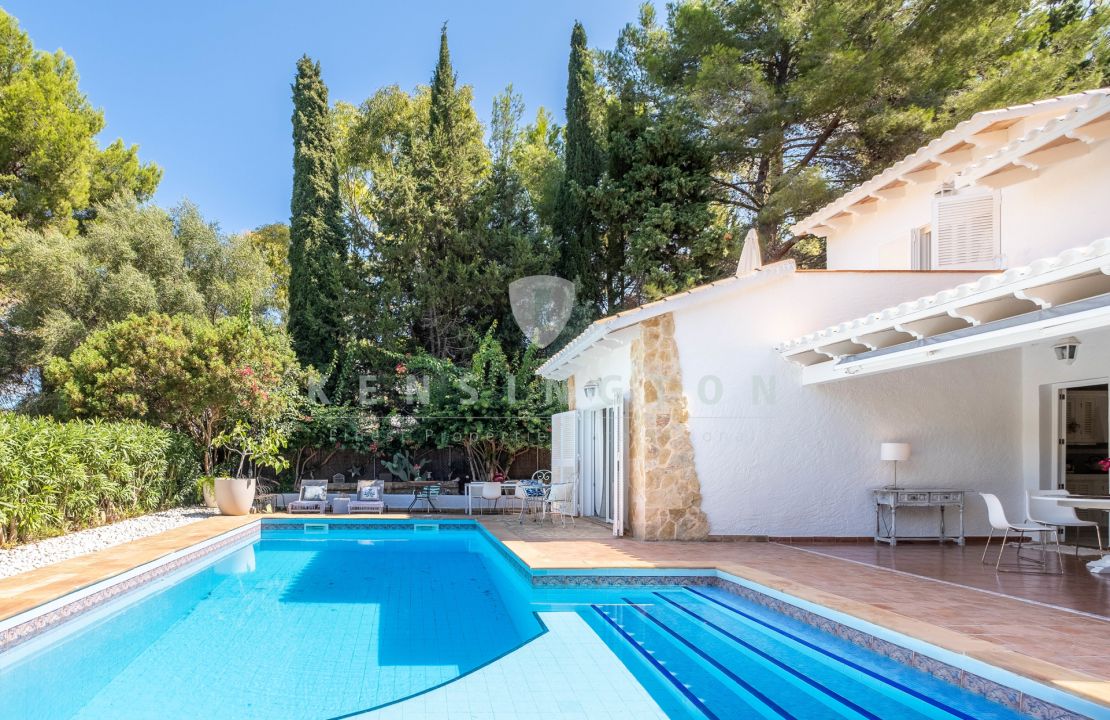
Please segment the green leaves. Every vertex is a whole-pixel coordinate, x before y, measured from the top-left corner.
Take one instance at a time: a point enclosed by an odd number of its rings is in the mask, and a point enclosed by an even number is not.
[[[95,139],[104,127],[103,114],[92,106],[79,88],[75,62],[60,51],[53,54],[35,50],[28,36],[19,29],[16,19],[0,9],[0,189],[7,202],[0,208],[15,225],[36,229],[52,226],[70,234],[78,228],[75,216],[119,193],[132,193],[144,198],[152,195],[160,179],[161,169],[138,161],[136,147],[125,148],[119,139],[101,151]]]
[[[51,357],[69,355],[90,331],[137,314],[156,312],[191,315],[213,319],[237,313],[246,299],[256,315],[267,315],[278,301],[276,285],[266,259],[250,238],[226,238],[188,202],[169,213],[153,206],[139,206],[131,199],[118,197],[99,207],[95,218],[86,223],[84,234],[72,237],[53,227],[38,231],[19,229],[9,238],[0,271],[0,283],[13,301],[5,323],[0,326],[0,339],[7,349],[0,372],[5,380],[19,382],[28,369],[45,364]]]
[[[665,28],[655,25],[653,13],[645,13],[640,26],[624,31],[637,62],[663,102],[692,110],[687,133],[708,142],[713,161],[713,175],[736,222],[758,229],[765,261],[774,261],[793,252],[799,239],[791,236],[787,226],[825,204],[832,196],[874,174],[977,111],[1107,84],[1110,17],[1103,2],[1024,0],[969,4],[961,0],[770,2],[766,0],[707,0],[673,5]],[[819,261],[819,253],[797,258],[804,263]]]
[[[322,81],[319,64],[304,56],[297,62],[297,75],[293,85],[293,180],[288,261],[290,266],[288,327],[293,346],[302,363],[320,369],[332,362],[344,333],[345,319],[343,299],[347,245],[339,189],[338,157],[326,86]]]
[[[68,360],[55,359],[47,366],[46,376],[65,400],[68,410],[77,417],[139,420],[178,431],[191,437],[203,451],[203,469],[209,474],[219,459],[218,449],[234,448],[237,467],[242,471],[247,463],[265,462],[274,469],[285,435],[283,423],[296,407],[303,378],[284,334],[234,317],[212,322],[192,317],[157,314],[133,317],[94,333],[74,351]]]
[[[159,509],[179,503],[193,489],[198,470],[196,450],[182,435],[133,422],[118,423],[76,421],[64,423],[5,412],[0,414],[0,542],[24,542]]]

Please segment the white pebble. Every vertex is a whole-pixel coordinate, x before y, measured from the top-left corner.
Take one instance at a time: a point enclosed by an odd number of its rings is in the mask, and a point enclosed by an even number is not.
[[[121,521],[113,524],[88,529],[53,538],[0,550],[0,578],[14,575],[78,556],[152,535],[213,516],[219,510],[202,507],[184,507],[171,509]]]

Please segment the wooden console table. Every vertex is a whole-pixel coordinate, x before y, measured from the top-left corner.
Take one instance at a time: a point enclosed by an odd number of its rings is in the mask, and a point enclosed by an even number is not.
[[[934,536],[904,536],[900,539],[910,540],[935,539],[942,543],[950,539],[961,545],[965,544],[964,529],[964,508],[965,490],[939,488],[899,488],[885,487],[873,489],[876,518],[875,541],[888,543],[895,547],[899,538],[897,534],[897,518],[899,509],[912,508],[939,508],[939,534]],[[959,536],[949,537],[946,533],[945,510],[949,507],[956,507],[959,511]],[[883,533],[882,520],[884,507],[889,508],[889,526]]]

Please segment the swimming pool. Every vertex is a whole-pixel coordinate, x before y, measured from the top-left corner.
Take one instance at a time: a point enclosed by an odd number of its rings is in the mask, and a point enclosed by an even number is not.
[[[541,584],[495,540],[474,523],[271,523],[263,523],[261,532],[183,566],[0,654],[0,714],[5,718],[319,718],[375,717],[824,718],[1017,718],[1026,716],[974,693],[734,593],[702,576],[566,578],[548,574]]]

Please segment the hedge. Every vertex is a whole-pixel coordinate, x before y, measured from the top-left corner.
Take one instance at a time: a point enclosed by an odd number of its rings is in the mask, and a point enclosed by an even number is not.
[[[61,422],[2,411],[0,415],[0,542],[10,544],[59,534],[171,506],[193,493],[199,468],[195,446],[183,435],[136,422],[75,421]]]

